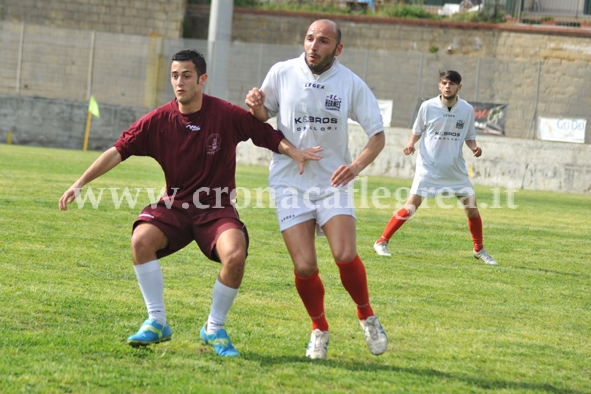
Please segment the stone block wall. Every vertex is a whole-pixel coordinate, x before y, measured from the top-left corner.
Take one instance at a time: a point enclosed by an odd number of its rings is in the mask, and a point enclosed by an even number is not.
[[[90,30],[105,32],[144,35],[154,35],[177,38],[182,36],[182,22],[185,14],[186,0],[22,0],[2,0],[0,7],[0,18],[10,21],[41,25],[50,25],[73,29]]]

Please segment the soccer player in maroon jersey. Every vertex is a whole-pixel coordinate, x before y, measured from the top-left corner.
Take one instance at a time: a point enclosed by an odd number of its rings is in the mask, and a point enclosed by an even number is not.
[[[171,65],[171,82],[175,95],[175,99],[145,115],[124,132],[114,146],[103,153],[61,197],[59,203],[60,210],[67,210],[67,204],[73,202],[83,186],[107,172],[132,155],[153,157],[161,166],[165,175],[167,194],[155,204],[146,206],[134,223],[131,244],[136,276],[147,308],[148,318],[136,333],[128,338],[127,343],[133,347],[144,346],[170,340],[173,335],[165,314],[163,291],[164,285],[159,259],[178,251],[194,240],[207,258],[221,263],[221,270],[213,288],[210,314],[200,333],[202,340],[213,347],[217,354],[224,356],[239,356],[224,328],[228,312],[237,294],[243,277],[248,245],[248,233],[231,201],[231,196],[235,190],[236,145],[251,138],[254,144],[288,156],[298,163],[301,173],[307,160],[319,160],[321,148],[297,149],[278,131],[254,118],[247,110],[203,93],[203,87],[207,79],[206,64],[202,54],[193,50],[182,50],[173,55]]]

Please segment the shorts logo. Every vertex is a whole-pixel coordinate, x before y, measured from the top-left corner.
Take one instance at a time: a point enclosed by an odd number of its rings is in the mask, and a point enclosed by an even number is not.
[[[465,122],[461,119],[457,121],[456,125],[456,129],[463,129],[464,127]]]
[[[285,221],[296,217],[296,215],[291,214],[293,215],[288,215],[280,219],[280,222],[283,223]]]
[[[327,110],[336,111],[340,111],[340,110],[342,99],[337,97],[336,95],[331,95],[326,97],[325,103],[325,107]]]
[[[195,132],[200,130],[200,126],[197,126],[189,124],[185,126],[187,127],[186,128],[191,130],[191,131]]]
[[[209,136],[206,143],[206,151],[208,155],[212,155],[219,151],[221,147],[221,138],[219,134],[216,133]]]

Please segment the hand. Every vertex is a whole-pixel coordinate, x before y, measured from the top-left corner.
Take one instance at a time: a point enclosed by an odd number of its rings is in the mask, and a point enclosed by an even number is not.
[[[72,203],[75,199],[77,197],[80,195],[80,188],[76,188],[72,186],[63,194],[59,201],[59,208],[62,212],[63,211],[67,210],[67,204]]]
[[[335,187],[344,186],[354,179],[359,173],[353,165],[344,166],[346,165],[341,165],[333,174],[331,178],[331,186]]]
[[[306,161],[311,160],[317,161],[323,158],[323,156],[317,153],[320,152],[324,149],[319,146],[309,148],[302,150],[298,150],[292,155],[292,159],[298,163],[299,171],[299,175],[303,174]]]
[[[472,150],[475,157],[480,157],[482,153],[482,149],[478,146],[475,146]]]
[[[413,155],[415,153],[415,149],[414,145],[408,145],[403,149],[403,153],[406,155]]]
[[[258,88],[254,87],[247,94],[245,100],[245,104],[250,108],[254,110],[260,109],[264,104],[266,97],[263,91]]]

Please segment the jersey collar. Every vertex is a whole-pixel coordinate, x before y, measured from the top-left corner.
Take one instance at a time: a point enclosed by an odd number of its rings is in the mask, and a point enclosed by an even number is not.
[[[340,63],[336,56],[332,65],[328,70],[323,73],[316,80],[316,78],[308,66],[305,60],[305,51],[299,57],[300,66],[302,71],[308,79],[312,82],[320,82],[323,80],[328,78],[338,72],[339,67],[340,69]]]

